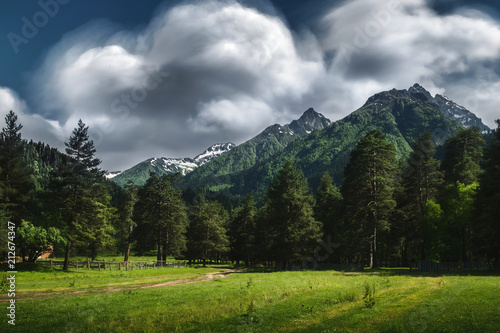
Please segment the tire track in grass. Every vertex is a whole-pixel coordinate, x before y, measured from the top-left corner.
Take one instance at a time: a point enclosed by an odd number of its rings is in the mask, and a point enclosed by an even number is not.
[[[440,280],[442,279],[434,278],[430,278],[431,285],[422,290],[417,290],[422,286],[409,286],[393,287],[380,290],[375,295],[376,302],[384,307],[383,311],[378,313],[377,316],[370,318],[366,323],[366,327],[355,331],[361,331],[372,332],[379,325],[385,323],[388,319],[394,319],[413,309],[419,305],[423,299],[427,297],[436,290],[442,286]],[[348,316],[349,312],[357,310],[364,309],[363,299],[354,301],[322,313],[318,314],[318,318],[311,319],[306,322],[302,319],[298,322],[294,322],[293,326],[289,326],[278,329],[281,332],[299,332],[314,328],[312,326],[321,324],[323,322],[344,316]],[[409,295],[391,302],[391,296],[383,297],[388,293],[409,291],[411,289],[417,289]],[[405,306],[403,305],[411,302],[412,306]]]
[[[20,293],[16,295],[16,300],[22,301],[23,300],[29,300],[40,299],[59,295],[70,296],[76,296],[87,293],[108,293],[127,290],[166,287],[184,284],[196,283],[214,280],[228,277],[232,273],[239,271],[235,269],[226,269],[222,272],[209,273],[202,276],[188,279],[174,280],[166,282],[130,285],[125,287],[116,287],[112,286],[106,287],[101,287],[89,289],[57,291],[49,292],[34,292]],[[9,302],[9,298],[0,296],[0,304]]]

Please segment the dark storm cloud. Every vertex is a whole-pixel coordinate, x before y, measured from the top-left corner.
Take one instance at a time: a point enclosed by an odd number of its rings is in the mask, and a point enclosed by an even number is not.
[[[61,147],[80,118],[89,125],[105,168],[112,170],[123,169],[149,157],[193,157],[213,143],[231,141],[238,144],[253,136],[270,124],[289,122],[311,106],[335,121],[362,105],[369,96],[377,92],[394,88],[403,89],[418,81],[433,93],[444,93],[475,112],[492,126],[500,97],[493,93],[500,88],[500,79],[492,67],[500,60],[500,25],[483,12],[465,6],[439,15],[425,0],[355,0],[340,2],[310,2],[287,13],[287,17],[296,17],[292,24],[283,20],[285,16],[268,6],[250,7],[236,2],[215,0],[201,2],[185,2],[158,12],[149,25],[139,31],[124,31],[106,22],[91,23],[68,35],[48,53],[44,63],[32,79],[36,97],[29,100],[32,110],[10,89],[0,87],[0,105],[18,107],[32,134],[43,132],[49,143]],[[309,19],[303,27],[297,25],[305,14]]]

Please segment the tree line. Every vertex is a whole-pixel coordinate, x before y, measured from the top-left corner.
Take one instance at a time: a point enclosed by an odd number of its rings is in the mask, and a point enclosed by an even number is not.
[[[377,130],[364,135],[351,153],[341,187],[336,186],[329,174],[325,173],[314,195],[301,169],[289,161],[283,165],[261,201],[250,193],[236,208],[226,209],[220,202],[209,199],[202,188],[189,205],[176,185],[181,179],[180,175],[151,176],[143,187],[130,183],[121,189],[105,179],[93,142],[89,139],[87,126],[80,120],[66,144],[66,154],[54,155],[53,151],[39,144],[37,150],[51,162],[49,176],[40,181],[33,167],[26,159],[26,142],[22,140],[16,115],[11,111],[6,117],[6,126],[0,134],[0,221],[5,231],[8,220],[16,224],[19,255],[32,262],[50,246],[65,257],[66,270],[72,253],[96,257],[98,253],[114,251],[124,254],[124,260],[128,262],[131,250],[141,253],[155,251],[158,261],[171,256],[205,263],[209,260],[230,260],[248,265],[272,264],[289,269],[313,256],[318,247],[318,241],[328,239],[336,244],[321,260],[330,263],[363,263],[371,267],[386,265],[405,266],[414,261],[466,261],[475,259],[499,261],[500,215],[494,204],[500,199],[500,131],[496,131],[488,148],[478,128],[462,129],[446,141],[443,163],[436,159],[436,149],[430,133],[423,133],[413,141],[413,151],[407,160],[397,161],[394,146],[386,141],[385,135]],[[0,240],[0,251],[5,252],[5,240]]]

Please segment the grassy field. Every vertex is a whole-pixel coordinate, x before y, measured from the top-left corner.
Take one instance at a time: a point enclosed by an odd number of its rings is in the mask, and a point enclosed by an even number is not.
[[[134,271],[64,271],[47,269],[39,272],[18,272],[17,277],[16,327],[11,332],[500,332],[500,276],[496,275],[459,276],[455,275],[425,275],[391,270],[357,273],[346,273],[331,271],[266,272],[253,270],[232,272],[225,275],[211,275],[212,280],[204,281],[203,276],[228,269],[221,268],[160,268]],[[175,280],[180,284],[155,287],[151,285]],[[7,326],[5,318],[0,331]],[[196,283],[181,284],[191,281]]]

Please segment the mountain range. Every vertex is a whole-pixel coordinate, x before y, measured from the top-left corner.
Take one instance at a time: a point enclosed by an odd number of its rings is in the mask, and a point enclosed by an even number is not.
[[[152,158],[146,160],[123,172],[115,172],[107,174],[107,178],[120,185],[123,186],[130,181],[137,185],[144,185],[152,172],[153,172],[159,175],[168,174],[174,174],[178,173],[185,175],[215,158],[229,151],[236,146],[232,143],[219,143],[211,146],[200,154],[193,158],[166,158],[168,157]]]
[[[321,114],[310,108],[298,119],[286,125],[271,125],[255,137],[240,145],[232,147],[198,165],[187,159],[152,159],[144,161],[112,179],[122,185],[130,180],[137,184],[145,182],[150,171],[162,174],[180,172],[186,175],[179,186],[185,191],[196,191],[202,187],[212,192],[238,198],[252,192],[258,196],[264,193],[285,160],[291,160],[301,167],[312,188],[316,188],[323,173],[327,171],[333,176],[336,183],[341,183],[345,166],[349,159],[349,155],[361,137],[371,130],[378,129],[385,133],[388,141],[394,144],[398,158],[406,158],[412,150],[411,143],[421,132],[430,131],[436,144],[441,145],[461,127],[478,126],[484,133],[490,130],[481,120],[471,112],[442,95],[433,96],[418,83],[407,89],[381,92],[369,98],[363,106],[346,117],[333,123]],[[170,161],[169,165],[164,160]]]
[[[149,177],[151,171],[159,175],[179,173],[186,175],[197,169],[197,175],[192,181],[196,181],[197,177],[205,179],[209,175],[221,176],[248,169],[257,162],[268,158],[280,151],[290,143],[327,126],[332,122],[310,107],[300,118],[282,126],[278,124],[271,125],[255,137],[238,146],[231,143],[213,145],[204,152],[193,159],[187,158],[176,159],[168,158],[152,158],[142,162],[112,178],[113,181],[122,186],[130,180],[137,185],[143,185]],[[215,159],[217,160],[208,169],[204,169],[203,165]],[[225,154],[233,149],[237,150],[231,154]]]

